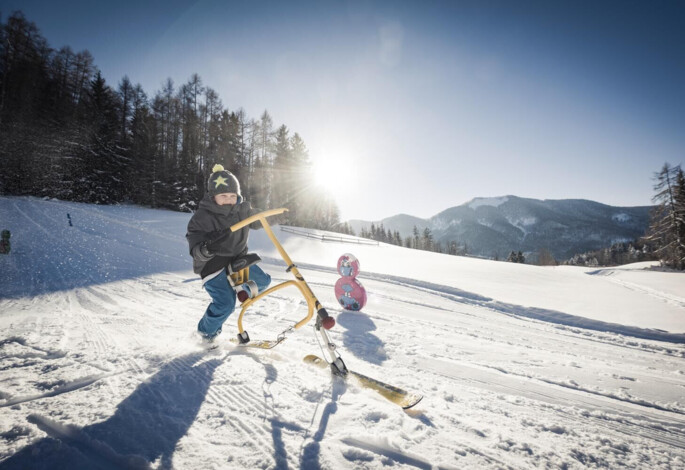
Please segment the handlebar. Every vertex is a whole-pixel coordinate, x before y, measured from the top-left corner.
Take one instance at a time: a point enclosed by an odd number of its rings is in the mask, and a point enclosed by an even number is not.
[[[258,220],[261,222],[266,233],[280,254],[287,267],[286,272],[291,272],[295,279],[290,281],[283,282],[266,290],[254,297],[245,301],[238,319],[238,325],[239,333],[242,335],[244,331],[242,324],[242,319],[246,310],[251,304],[276,290],[293,285],[299,289],[307,301],[308,309],[308,315],[291,328],[299,328],[308,322],[312,317],[315,310],[316,310],[322,325],[325,329],[331,328],[335,323],[334,319],[330,317],[318,300],[300,273],[297,268],[275,236],[266,218],[272,216],[281,214],[289,210],[285,208],[280,208],[261,212],[245,219],[231,226],[229,231],[234,232]]]
[[[230,227],[230,231],[233,232],[237,231],[254,222],[258,220],[262,221],[269,217],[281,214],[289,210],[286,208],[279,208],[261,212],[251,216],[235,224]]]

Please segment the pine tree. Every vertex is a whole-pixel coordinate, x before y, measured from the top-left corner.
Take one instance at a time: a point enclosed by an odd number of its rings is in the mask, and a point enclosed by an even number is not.
[[[685,221],[683,205],[684,192],[681,186],[685,186],[680,166],[672,167],[666,162],[660,172],[656,173],[654,189],[656,193],[652,200],[658,204],[652,212],[650,226],[645,240],[657,243],[657,251],[663,264],[680,270],[685,269],[685,239],[683,235],[685,231]]]
[[[306,213],[306,207],[310,204],[313,195],[311,190],[313,178],[310,160],[308,150],[302,138],[298,133],[294,133],[290,142],[291,156],[292,156],[290,169],[292,177],[291,181],[292,187],[290,188],[292,192],[288,207],[292,219],[299,222],[302,218],[301,214]]]
[[[235,138],[233,137],[229,114],[224,108],[217,92],[210,87],[204,87],[204,101],[200,106],[200,131],[198,165],[202,171],[202,177],[197,183],[201,196],[206,192],[206,183],[213,167],[218,162],[231,172],[234,168],[235,151],[233,147]]]
[[[384,223],[381,223],[378,234],[379,236],[379,241],[386,243],[388,242],[388,235],[383,224]]]
[[[420,244],[420,237],[418,228],[415,224],[412,231],[413,237],[411,247],[412,248],[416,249],[420,249],[421,245]]]
[[[176,172],[175,167],[178,163],[178,143],[180,139],[180,126],[179,122],[180,108],[173,81],[169,77],[164,84],[163,88],[156,93],[151,104],[151,114],[155,125],[148,130],[152,133],[152,141],[156,151],[149,156],[154,158],[153,168],[155,173],[153,178],[154,184],[152,198],[153,207],[163,207],[171,209],[177,209],[174,204],[173,178]]]
[[[28,21],[21,12],[16,12],[8,18],[6,24],[0,25],[0,159],[2,166],[0,173],[0,190],[13,194],[31,194],[45,189],[42,155],[38,155],[44,142],[45,130],[35,126],[41,108],[48,105],[49,101],[44,92],[49,79],[47,68],[49,61],[49,49],[34,23]]]
[[[126,188],[124,184],[127,162],[126,157],[122,154],[118,145],[118,133],[119,123],[117,95],[106,83],[99,70],[92,81],[88,95],[87,108],[90,122],[89,131],[90,136],[88,144],[82,156],[84,162],[85,184],[83,197],[86,202],[107,203],[123,200]]]
[[[159,156],[155,139],[157,135],[157,122],[152,115],[147,102],[147,97],[141,86],[137,84],[133,89],[131,104],[132,117],[130,122],[131,144],[129,152],[131,162],[127,179],[130,189],[130,194],[132,201],[138,204],[158,207],[157,188],[159,184],[158,177],[158,166]]]
[[[272,158],[273,140],[273,120],[266,109],[262,114],[259,121],[254,123],[254,127],[252,131],[253,147],[254,145],[253,167],[251,170],[251,197],[254,206],[263,209],[271,208],[271,179],[273,162]]]
[[[680,269],[685,269],[685,175],[682,168],[678,167],[676,174],[675,190],[674,199],[675,229],[680,248]]]
[[[285,125],[281,125],[276,131],[274,145],[273,173],[272,182],[272,206],[285,207],[290,207],[293,198],[295,194],[292,154],[290,143],[289,130]],[[291,214],[286,212],[284,219],[286,222],[290,220]]]
[[[429,228],[427,227],[426,227],[423,232],[421,243],[422,249],[428,251],[434,251],[434,242],[432,234]]]
[[[130,132],[129,126],[129,122],[132,116],[132,112],[134,88],[129,79],[128,76],[124,76],[119,84],[117,93],[119,97],[121,118],[120,136],[121,142],[125,145],[128,140]]]

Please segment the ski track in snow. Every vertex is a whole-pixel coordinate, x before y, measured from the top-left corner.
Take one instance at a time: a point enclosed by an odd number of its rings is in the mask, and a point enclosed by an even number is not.
[[[425,395],[416,409],[403,411],[375,394],[302,363],[304,354],[320,353],[310,325],[291,333],[285,342],[269,352],[233,346],[227,339],[235,334],[238,311],[226,322],[221,348],[203,351],[192,332],[209,299],[188,267],[174,269],[179,258],[188,263],[183,233],[187,216],[134,208],[109,208],[23,198],[0,198],[0,217],[13,223],[13,256],[0,258],[0,269],[7,273],[10,296],[0,298],[0,468],[265,468],[269,469],[408,468],[685,468],[685,347],[672,332],[663,336],[676,342],[656,341],[657,336],[637,337],[575,324],[544,322],[527,309],[450,287],[384,274],[364,274],[360,277],[370,296],[363,313],[340,310],[332,291],[338,277],[333,268],[299,264],[307,281],[339,323],[330,333],[350,369]],[[254,339],[270,339],[306,315],[306,306],[296,289],[283,289],[249,309],[243,321]],[[629,289],[685,308],[675,296],[621,281]],[[262,264],[276,282],[289,279],[278,261],[267,259]],[[162,261],[158,271],[135,267],[157,257]],[[75,230],[65,229],[65,212],[71,212]]]
[[[610,269],[602,269],[599,270],[588,273],[588,274],[602,277],[609,281],[633,291],[640,292],[674,305],[681,308],[685,308],[685,298],[669,294],[644,286],[620,279],[615,276],[616,272]]]

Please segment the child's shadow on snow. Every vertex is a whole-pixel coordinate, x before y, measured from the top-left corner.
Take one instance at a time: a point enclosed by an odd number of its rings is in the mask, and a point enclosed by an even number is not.
[[[376,325],[365,313],[343,310],[343,312],[337,316],[336,321],[340,325],[347,329],[343,334],[343,341],[346,349],[359,358],[374,364],[380,365],[388,358],[384,348],[384,344],[378,337],[370,332],[376,330]]]
[[[163,366],[156,374],[138,386],[134,392],[118,405],[115,414],[103,422],[83,427],[62,424],[40,415],[29,415],[28,420],[36,425],[50,436],[31,444],[0,464],[0,469],[26,468],[39,469],[72,469],[149,468],[150,463],[160,459],[160,468],[171,468],[173,453],[178,442],[186,433],[195,420],[211,383],[215,370],[224,361],[218,358],[200,362],[206,355],[202,353],[193,353],[176,359]]]

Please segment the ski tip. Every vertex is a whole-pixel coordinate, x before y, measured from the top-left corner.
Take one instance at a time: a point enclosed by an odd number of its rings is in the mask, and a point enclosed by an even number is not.
[[[309,354],[303,358],[303,361],[307,363],[317,364],[323,362],[323,359],[315,355],[311,354]]]
[[[423,397],[423,395],[412,395],[412,396],[408,398],[405,402],[400,404],[400,405],[404,410],[408,410],[412,408],[422,401]]]
[[[284,341],[285,338],[281,339],[273,340],[251,340],[250,342],[242,343],[236,338],[231,338],[229,341],[239,347],[244,348],[270,349],[272,349]]]
[[[303,362],[313,365],[319,368],[323,369],[327,368],[329,364],[323,359],[321,357],[311,354],[309,354],[303,358]]]

